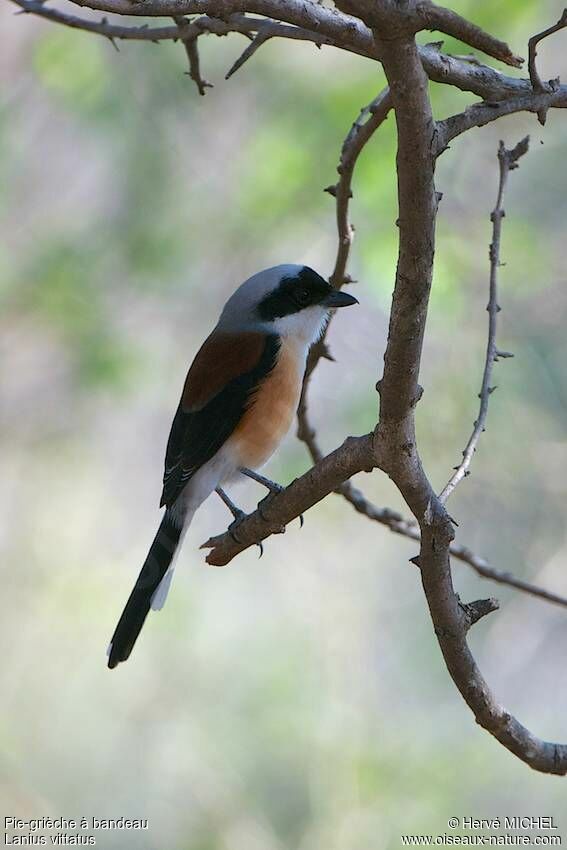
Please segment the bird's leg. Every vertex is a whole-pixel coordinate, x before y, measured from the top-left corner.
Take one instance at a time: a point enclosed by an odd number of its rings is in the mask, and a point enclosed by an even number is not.
[[[274,494],[279,493],[285,488],[281,485],[253,470],[242,466],[239,471],[243,474],[260,484]]]
[[[234,541],[239,544],[241,543],[236,534],[236,530],[247,514],[237,506],[235,504],[221,487],[217,487],[215,491],[219,496],[234,517],[234,521],[229,525],[228,530]],[[263,546],[261,542],[256,543],[260,550],[260,558],[263,553]]]
[[[253,470],[245,467],[241,467],[240,472],[268,489],[269,493],[258,505],[258,510],[263,520],[268,521],[262,510],[262,506],[264,503],[268,504],[271,498],[275,495],[283,491],[285,488],[281,485]],[[300,524],[300,528],[303,527],[304,521],[302,513],[299,517]]]

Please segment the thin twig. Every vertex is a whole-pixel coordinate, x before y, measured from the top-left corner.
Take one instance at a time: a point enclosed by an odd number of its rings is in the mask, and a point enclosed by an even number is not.
[[[542,40],[567,26],[567,8],[565,8],[559,21],[554,25],[531,37],[528,43],[528,68],[531,82],[534,93],[539,94],[546,92],[552,92],[556,91],[560,83],[559,78],[549,81],[545,85],[542,81],[537,70],[536,62],[537,52],[537,46]],[[538,119],[541,125],[545,125],[547,116],[548,106],[543,106],[538,112]]]
[[[499,145],[498,155],[499,169],[499,181],[496,205],[491,214],[492,230],[492,240],[489,251],[490,267],[488,313],[489,317],[487,346],[481,388],[479,395],[480,403],[478,416],[474,424],[472,433],[463,452],[463,458],[439,496],[440,502],[445,503],[460,481],[469,474],[471,462],[481,435],[485,429],[490,395],[497,388],[491,385],[494,364],[501,358],[511,357],[510,353],[499,350],[496,343],[497,321],[500,308],[498,301],[498,270],[500,266],[500,248],[502,220],[506,215],[502,205],[503,196],[509,172],[518,166],[518,160],[528,151],[529,137],[527,136],[511,150],[506,149],[502,140]]]
[[[533,89],[537,93],[548,91],[552,84],[550,81],[546,86],[542,81],[537,70],[536,62],[537,52],[537,45],[544,39],[567,26],[567,8],[565,8],[561,17],[556,24],[532,36],[528,42],[528,66],[529,74]]]
[[[343,144],[338,167],[339,179],[336,185],[327,189],[336,199],[336,209],[338,240],[338,249],[334,269],[328,281],[337,289],[351,280],[345,276],[348,259],[353,240],[353,228],[349,221],[349,202],[352,197],[352,178],[359,155],[374,133],[387,117],[392,105],[388,87],[386,87],[370,104],[362,109],[347,135]]]
[[[435,149],[437,156],[446,151],[451,140],[466,132],[473,127],[482,127],[497,120],[502,117],[520,112],[531,112],[540,115],[543,111],[547,112],[550,107],[567,108],[567,86],[561,86],[554,92],[543,92],[539,94],[530,93],[496,102],[491,101],[474,104],[462,112],[437,122],[437,131]]]
[[[471,567],[480,577],[504,585],[562,607],[567,607],[567,598],[519,578],[509,572],[503,571],[491,566],[487,560],[477,555],[465,546],[453,542],[450,546],[450,555],[454,558]],[[386,527],[393,533],[414,541],[419,542],[421,538],[419,527],[416,521],[405,518],[399,513],[388,508],[379,508],[367,499],[360,490],[348,480],[335,491],[342,495],[354,508],[357,512]]]
[[[187,21],[181,26],[172,26],[150,27],[146,24],[138,26],[125,26],[114,23],[109,23],[107,17],[98,21],[77,17],[47,6],[44,0],[10,0],[24,13],[35,15],[68,27],[85,31],[110,39],[148,41],[154,43],[167,40],[174,41],[188,39],[207,32],[222,37],[236,32],[248,37],[261,29],[269,32],[270,36],[302,41],[309,41],[318,46],[324,44],[335,46],[333,40],[328,36],[299,27],[264,18],[251,17],[243,14],[230,15],[230,23],[205,14],[191,22]],[[372,55],[360,45],[351,46],[351,51],[360,55]]]
[[[343,143],[338,167],[339,181],[325,190],[335,197],[338,244],[334,268],[329,280],[334,287],[339,289],[351,280],[346,271],[349,254],[353,238],[353,228],[349,221],[349,202],[352,197],[352,178],[359,155],[374,133],[387,117],[391,107],[390,91],[386,88],[367,106],[363,108],[348,133]],[[322,457],[322,453],[317,444],[315,431],[308,420],[308,391],[311,377],[321,358],[333,360],[326,343],[326,330],[324,336],[311,348],[304,377],[302,391],[297,413],[297,436],[307,447],[314,463]]]
[[[212,88],[214,85],[202,77],[200,69],[200,59],[198,49],[198,35],[193,35],[190,37],[184,37],[180,35],[182,41],[189,61],[189,70],[188,74],[195,84],[201,96],[205,96],[207,88]],[[183,16],[174,16],[174,21],[179,29],[182,34],[184,26],[188,23]]]

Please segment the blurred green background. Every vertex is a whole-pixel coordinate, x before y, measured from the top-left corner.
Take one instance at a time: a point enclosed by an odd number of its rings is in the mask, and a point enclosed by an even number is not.
[[[127,43],[116,53],[108,41],[14,13],[10,3],[0,7],[0,418],[3,692],[0,719],[0,797],[5,814],[150,818],[148,832],[99,834],[96,846],[134,850],[363,850],[400,847],[400,834],[447,832],[448,816],[552,815],[567,831],[565,780],[534,774],[476,726],[445,670],[426,611],[417,571],[408,561],[417,547],[371,524],[334,496],[308,513],[304,526],[268,542],[263,560],[250,550],[223,571],[205,567],[199,543],[228,524],[226,509],[212,499],[198,515],[183,549],[172,595],[162,614],[152,616],[130,661],[111,674],[105,667],[105,647],[156,528],[165,442],[187,366],[231,290],[254,271],[279,262],[304,262],[329,275],[336,248],[333,200],[321,189],[334,181],[340,145],[354,117],[383,85],[383,76],[371,61],[304,44],[270,42],[227,83],[222,77],[247,42],[240,36],[201,39],[202,72],[216,84],[202,99],[188,78],[182,46]],[[425,351],[418,424],[424,460],[439,490],[457,461],[475,417],[486,335],[489,217],[496,193],[498,139],[512,145],[529,131],[532,149],[510,181],[504,222],[500,344],[517,356],[497,365],[488,426],[470,476],[451,500],[450,511],[459,520],[458,538],[498,566],[566,595],[567,425],[567,114],[556,110],[542,129],[532,115],[515,116],[455,141],[439,163],[437,183],[444,196],[440,211],[435,282]],[[313,385],[312,413],[325,449],[373,426],[396,256],[394,126],[391,117],[361,156],[351,208],[357,234],[351,266],[361,307],[338,316],[329,336],[337,363],[322,362]],[[464,599],[497,594],[503,607],[471,632],[471,645],[498,698],[543,738],[567,740],[567,611],[481,581],[457,562],[454,579]],[[528,36],[558,19],[563,3],[510,0],[499,4],[471,2],[458,5],[525,55]],[[284,483],[308,467],[306,452],[292,435],[266,472]],[[542,77],[567,76],[566,34],[561,32],[539,49]],[[358,482],[377,503],[402,508],[393,486],[379,472]],[[443,117],[475,99],[435,84],[432,88],[436,116]],[[261,494],[251,482],[234,494],[246,508]],[[462,54],[463,46],[446,41],[445,49]]]

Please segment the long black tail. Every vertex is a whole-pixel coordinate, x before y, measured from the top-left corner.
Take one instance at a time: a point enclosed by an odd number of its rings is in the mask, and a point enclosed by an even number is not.
[[[132,591],[117,625],[111,640],[108,653],[108,667],[112,669],[129,657],[150,609],[152,598],[172,561],[183,530],[173,522],[170,515],[166,512]]]

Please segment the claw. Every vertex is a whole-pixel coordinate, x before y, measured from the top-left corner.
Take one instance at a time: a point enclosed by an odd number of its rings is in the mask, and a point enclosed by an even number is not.
[[[222,488],[215,489],[217,493],[233,515],[234,521],[229,525],[228,530],[229,533],[234,542],[238,545],[242,545],[242,541],[237,536],[236,531],[241,522],[249,515],[235,505]],[[256,544],[260,550],[259,558],[261,558],[264,552],[262,541]],[[265,518],[261,513],[263,520]]]
[[[236,530],[242,521],[242,517],[238,519],[235,519],[235,521],[229,525],[228,530],[229,534],[236,544],[241,545],[242,541],[237,537]]]
[[[241,545],[242,541],[236,536],[236,530],[240,524],[247,515],[245,512],[236,506],[222,488],[218,487],[216,491],[226,506],[227,506],[234,518],[234,521],[229,525],[228,530],[235,543]]]
[[[263,521],[268,523],[268,519],[261,508],[264,503],[269,504],[270,498],[282,492],[285,488],[281,485],[253,470],[243,467],[241,467],[240,472],[268,489],[269,493],[258,505],[257,509]],[[304,518],[302,514],[299,516],[300,528],[303,528],[304,522]],[[280,533],[284,533],[286,528],[282,528]]]
[[[257,508],[259,514],[263,521],[267,523],[269,522],[269,518],[265,514],[263,510],[263,505],[269,506],[274,494],[270,492],[267,496],[258,503]],[[272,533],[285,533],[286,528],[283,526],[278,530],[277,530]]]

